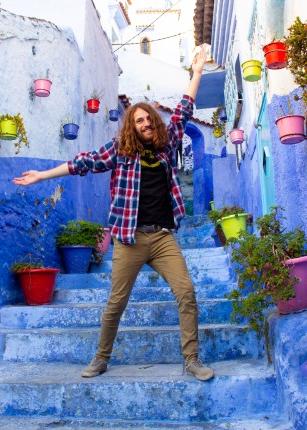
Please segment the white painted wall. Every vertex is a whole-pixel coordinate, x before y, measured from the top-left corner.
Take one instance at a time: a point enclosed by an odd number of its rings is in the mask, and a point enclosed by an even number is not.
[[[110,139],[117,131],[117,123],[108,122],[107,110],[117,107],[118,85],[118,65],[110,48],[109,41],[100,25],[96,12],[90,0],[85,0],[84,25],[83,56],[82,58],[76,41],[70,31],[58,29],[53,23],[23,17],[1,10],[0,15],[0,52],[1,56],[0,69],[1,80],[0,93],[0,112],[14,114],[20,112],[24,119],[31,148],[23,148],[18,157],[35,157],[44,159],[63,160],[72,158],[78,151],[97,148]],[[30,97],[30,90],[33,85],[33,80],[42,76],[49,68],[49,76],[53,83],[50,96],[46,98]],[[71,141],[60,138],[61,124],[67,116],[71,116],[80,126],[78,139]],[[90,96],[94,88],[103,93],[99,114],[88,114],[83,105]],[[12,142],[1,141],[0,156],[15,156],[15,151]]]

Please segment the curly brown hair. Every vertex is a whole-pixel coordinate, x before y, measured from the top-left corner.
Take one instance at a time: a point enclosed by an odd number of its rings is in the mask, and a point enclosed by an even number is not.
[[[153,130],[153,138],[152,143],[155,149],[162,149],[168,142],[168,137],[166,125],[165,125],[157,111],[149,104],[143,102],[139,102],[128,108],[125,114],[123,124],[119,136],[119,154],[127,156],[134,156],[138,153],[143,154],[144,148],[141,141],[138,136],[134,123],[134,115],[137,109],[139,108],[145,111],[149,114]]]

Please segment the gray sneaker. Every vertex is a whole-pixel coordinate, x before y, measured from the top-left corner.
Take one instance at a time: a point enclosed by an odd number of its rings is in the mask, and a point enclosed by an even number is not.
[[[185,367],[186,373],[195,377],[198,379],[203,381],[208,380],[214,377],[214,373],[213,369],[210,368],[203,365],[201,361],[198,359],[190,359],[192,360],[185,362]]]
[[[97,376],[107,371],[107,361],[103,359],[96,356],[95,356],[90,363],[83,371],[80,376],[84,377],[89,378]]]

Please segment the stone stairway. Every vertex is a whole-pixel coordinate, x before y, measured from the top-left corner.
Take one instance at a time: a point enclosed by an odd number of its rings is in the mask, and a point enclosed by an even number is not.
[[[96,378],[86,379],[80,377],[81,370],[95,353],[99,331],[101,311],[105,305],[110,288],[111,249],[99,267],[94,267],[91,273],[83,275],[67,274],[59,275],[53,305],[32,307],[20,305],[5,306],[0,309],[0,429],[13,430],[25,429],[30,430],[56,429],[60,430],[89,429],[144,429],[273,430],[292,430],[282,415],[279,403],[274,369],[268,366],[263,356],[263,345],[245,324],[230,324],[231,303],[223,296],[233,288],[235,280],[224,249],[214,247],[211,237],[213,226],[203,217],[191,217],[186,220],[177,236],[182,248],[195,286],[199,310],[200,357],[215,369],[216,377],[208,382],[201,382],[183,373],[177,305],[166,283],[148,267],[144,267],[136,282],[127,308],[123,316],[115,344],[110,368],[107,373]]]

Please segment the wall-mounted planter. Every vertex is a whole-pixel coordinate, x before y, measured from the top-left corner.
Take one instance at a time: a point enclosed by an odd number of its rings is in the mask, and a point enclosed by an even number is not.
[[[48,304],[52,302],[53,295],[55,282],[59,269],[53,268],[39,268],[35,269],[22,270],[16,273],[19,282],[24,294],[26,303],[29,305],[39,305]]]
[[[278,118],[275,122],[278,129],[281,143],[286,144],[295,144],[304,141],[305,137],[304,132],[304,124],[305,118],[301,115],[289,115]]]
[[[87,100],[87,111],[91,113],[97,113],[99,111],[100,101],[97,99],[91,99]]]
[[[237,238],[239,235],[241,231],[246,231],[247,220],[248,214],[246,213],[241,213],[237,214],[231,215],[224,217],[217,221],[221,226],[224,234],[227,240],[231,238]]]
[[[226,112],[224,108],[222,108],[219,113],[219,120],[223,122],[227,122],[227,116]]]
[[[112,121],[118,121],[119,115],[119,111],[115,109],[111,110],[109,112],[109,120]]]
[[[77,138],[79,126],[76,124],[72,123],[68,123],[63,126],[64,132],[64,137],[69,140],[73,140]]]
[[[242,144],[242,143],[244,140],[244,131],[240,129],[234,129],[229,132],[229,136],[232,143],[236,145],[238,144]]]
[[[241,65],[243,73],[243,77],[245,81],[253,82],[257,81],[261,79],[261,67],[262,63],[261,61],[252,59],[245,62]]]
[[[50,94],[50,90],[52,83],[53,82],[48,79],[38,79],[34,81],[34,92],[36,96],[41,97],[48,97]]]
[[[269,69],[281,69],[286,67],[287,65],[287,48],[285,43],[278,41],[265,45],[263,48],[264,54],[265,54],[266,64]]]
[[[17,125],[15,122],[15,121],[9,119],[5,119],[1,121],[0,122],[0,139],[5,140],[15,140],[17,137]]]
[[[302,257],[287,260],[285,263],[288,267],[291,275],[299,280],[294,287],[295,293],[295,297],[291,299],[279,301],[277,305],[280,314],[286,314],[300,311],[307,310],[307,255]]]
[[[223,136],[224,134],[223,129],[221,127],[217,127],[213,129],[212,133],[215,138],[219,138]]]

